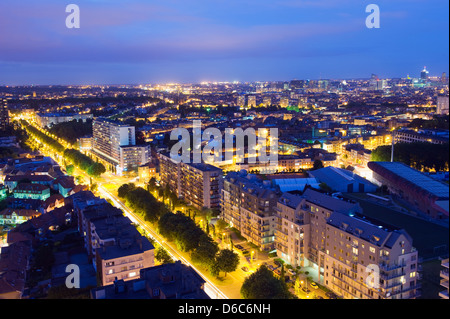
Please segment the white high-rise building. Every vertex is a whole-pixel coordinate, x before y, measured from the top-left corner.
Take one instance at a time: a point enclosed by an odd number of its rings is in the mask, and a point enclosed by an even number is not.
[[[136,145],[135,134],[135,127],[119,123],[106,119],[96,118],[93,123],[92,154],[96,156],[102,161],[109,165],[110,170],[121,173],[147,163],[150,157],[150,153],[147,145],[140,146]]]

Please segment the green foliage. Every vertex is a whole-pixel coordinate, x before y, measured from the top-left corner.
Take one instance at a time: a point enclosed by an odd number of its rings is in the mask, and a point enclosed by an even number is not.
[[[128,193],[133,190],[137,188],[136,187],[134,183],[128,183],[120,186],[118,190],[118,197],[123,198],[125,198]]]
[[[316,170],[324,167],[323,162],[320,160],[315,160],[313,166],[313,170]]]
[[[140,187],[129,191],[128,191],[124,197],[127,206],[135,213],[142,215],[146,221],[155,222],[163,215],[168,212],[162,203],[158,202],[154,196],[146,190]]]
[[[98,177],[102,174],[106,172],[106,170],[103,164],[97,162],[95,163],[94,163],[90,166],[89,167],[87,171],[88,175],[92,176],[93,177]]]
[[[75,149],[66,149],[63,154],[64,158],[87,173],[92,177],[99,177],[102,173],[107,172],[103,164],[94,161],[88,156]]]
[[[289,291],[287,286],[283,281],[276,278],[273,274],[268,268],[263,265],[255,272],[246,278],[241,288],[241,295],[243,299],[292,299],[295,297]]]
[[[72,175],[74,171],[74,165],[67,165],[66,168],[65,168],[68,175]]]
[[[29,135],[38,140],[42,143],[48,146],[49,148],[58,153],[63,153],[65,148],[64,146],[57,141],[51,137],[38,130],[38,129],[29,124],[26,120],[21,120],[21,124],[22,124]]]
[[[179,249],[185,252],[192,252],[200,246],[200,242],[205,241],[211,241],[210,237],[205,234],[195,223],[192,219],[182,214],[167,213],[161,217],[158,224],[160,233],[169,240],[174,240],[176,243]]]
[[[63,139],[71,144],[75,144],[78,138],[88,135],[92,135],[92,121],[90,120],[85,122],[81,121],[73,120],[69,122],[60,123],[53,126],[49,129],[49,132]]]
[[[237,255],[234,251],[227,249],[223,249],[225,250],[221,250],[216,258],[216,262],[219,270],[225,272],[225,273],[232,272],[236,270],[239,264],[240,259],[238,253]]]
[[[173,260],[167,251],[162,247],[158,247],[156,250],[155,257],[157,260],[163,264],[171,263],[175,262]]]
[[[191,254],[191,260],[195,263],[203,266],[209,268],[210,273],[215,265],[215,257],[219,249],[217,243],[212,240],[208,240],[205,236],[201,242],[199,242],[198,246]]]
[[[447,143],[442,145],[429,143],[396,143],[394,149],[394,161],[403,163],[415,169],[422,171],[432,170],[441,171],[448,170],[449,164],[449,144]],[[372,152],[371,159],[373,161],[387,162],[391,160],[391,146],[380,146]]]

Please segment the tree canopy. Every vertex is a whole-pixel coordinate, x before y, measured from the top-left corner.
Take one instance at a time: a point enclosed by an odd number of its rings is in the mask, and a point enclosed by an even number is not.
[[[255,272],[246,278],[241,288],[241,295],[243,299],[293,299],[294,295],[290,293],[287,286],[285,282],[275,277],[271,271],[267,267],[263,265]]]
[[[431,170],[440,171],[448,170],[449,164],[449,143],[443,144],[437,144],[418,142],[416,143],[397,143],[394,147],[394,161],[403,163],[415,169],[422,171],[427,171]],[[391,154],[392,146],[380,146],[372,152],[371,159],[373,161],[391,161]]]

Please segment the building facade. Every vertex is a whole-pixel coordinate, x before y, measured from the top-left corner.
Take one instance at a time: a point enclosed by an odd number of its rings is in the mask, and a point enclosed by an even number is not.
[[[342,297],[348,299],[407,299],[419,297],[418,251],[412,246],[412,239],[404,230],[395,228],[364,217],[358,204],[330,196],[308,188],[302,195],[284,194],[277,203],[277,227],[275,248],[279,257],[294,266],[313,266],[317,273],[320,283]]]
[[[9,126],[10,120],[8,107],[7,100],[3,98],[0,98],[0,131],[2,131],[6,129]]]
[[[204,208],[215,209],[220,209],[220,196],[223,185],[222,177],[223,173],[222,169],[216,167],[209,164],[201,163],[178,163],[170,158],[170,154],[160,154],[160,168],[161,186],[167,187],[179,197],[196,208],[200,210]]]
[[[92,149],[91,153],[101,161],[112,171],[120,175],[126,172],[137,170],[139,166],[149,162],[151,156],[149,145],[136,145],[135,131],[135,127],[108,120],[106,119],[96,118],[93,123]]]
[[[276,223],[275,209],[278,198],[277,192],[270,187],[270,182],[265,185],[257,179],[243,173],[229,173],[224,181],[221,198],[221,218],[231,226],[239,230],[242,236],[247,240],[265,251],[271,251],[274,247]]]

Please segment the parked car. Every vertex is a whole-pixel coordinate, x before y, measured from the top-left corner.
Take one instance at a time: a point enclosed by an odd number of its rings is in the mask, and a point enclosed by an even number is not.
[[[330,291],[328,293],[327,291],[325,295],[330,299],[337,299],[337,295],[334,293]]]
[[[302,289],[305,293],[309,293],[312,291],[306,287],[302,287]]]
[[[311,282],[310,285],[312,288],[317,289],[320,287],[314,282]]]
[[[288,273],[293,276],[297,275],[296,274],[296,272],[294,270],[290,269],[288,269]]]
[[[249,271],[248,267],[245,266],[241,268],[244,272],[248,272]]]

